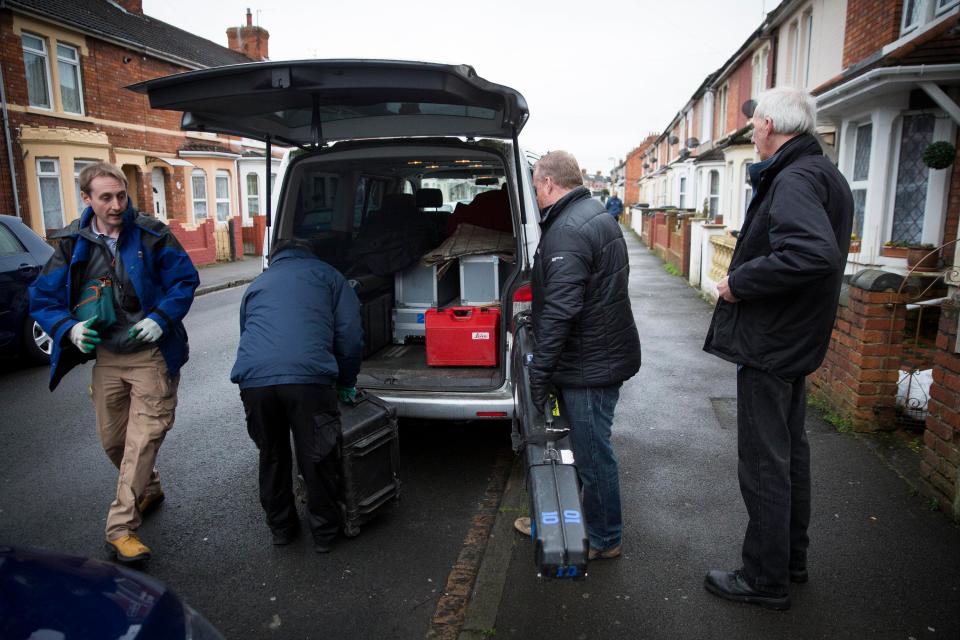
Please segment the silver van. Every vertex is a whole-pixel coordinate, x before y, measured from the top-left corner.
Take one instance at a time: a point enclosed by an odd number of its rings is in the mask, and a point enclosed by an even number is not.
[[[366,294],[389,305],[389,341],[371,342],[383,328],[384,309],[372,312],[378,325],[368,330],[368,349],[357,384],[394,404],[401,416],[437,419],[501,419],[514,417],[515,392],[511,376],[511,349],[516,315],[530,307],[529,273],[539,236],[539,213],[532,181],[530,158],[520,147],[517,138],[529,115],[524,97],[513,89],[484,80],[469,66],[381,60],[313,60],[286,62],[263,62],[206,69],[147,81],[129,88],[148,95],[152,108],[181,111],[183,130],[220,133],[261,140],[266,144],[268,168],[272,144],[291,148],[271,199],[268,185],[267,237],[270,243],[294,237],[309,241],[319,257],[341,271],[354,284],[363,302]],[[429,366],[419,326],[428,307],[456,305],[463,292],[464,264],[474,264],[456,252],[474,241],[497,245],[495,299],[484,301],[500,310],[493,366]],[[423,279],[422,255],[438,251],[447,258]],[[479,228],[476,237],[461,238]]]

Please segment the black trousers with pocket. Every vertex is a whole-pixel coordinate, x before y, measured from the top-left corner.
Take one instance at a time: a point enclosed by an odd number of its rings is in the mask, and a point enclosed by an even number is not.
[[[738,435],[739,481],[749,520],[742,548],[743,570],[748,581],[758,590],[776,594],[786,593],[789,585],[789,568],[805,567],[809,541],[807,531],[811,513],[810,460],[809,445],[804,425],[806,402],[805,377],[783,378],[774,374],[746,366],[739,366],[737,375],[738,391]]]
[[[290,436],[292,432],[298,468],[306,483],[308,521],[314,540],[325,544],[336,536],[340,523],[340,515],[337,500],[339,493],[339,454],[340,420],[336,391],[334,386],[289,384],[243,389],[240,394],[246,413],[248,433],[259,450],[259,494],[268,525],[275,532],[288,531],[298,526],[293,487]]]

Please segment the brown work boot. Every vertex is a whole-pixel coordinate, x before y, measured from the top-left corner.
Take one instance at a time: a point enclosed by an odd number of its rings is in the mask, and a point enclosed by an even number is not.
[[[142,516],[146,516],[157,508],[164,500],[165,496],[163,491],[160,490],[154,493],[141,496],[137,501],[136,505],[138,510]]]
[[[618,545],[612,548],[602,550],[591,547],[588,552],[588,560],[592,561],[600,559],[611,559],[619,557],[621,554],[621,545]]]
[[[136,534],[129,534],[113,540],[106,540],[106,549],[110,553],[121,563],[131,563],[140,562],[149,559],[151,555],[150,549],[142,543]]]

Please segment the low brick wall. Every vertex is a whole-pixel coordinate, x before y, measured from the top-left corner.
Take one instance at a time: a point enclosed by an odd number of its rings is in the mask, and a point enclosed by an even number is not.
[[[690,228],[691,216],[687,215],[677,215],[674,219],[674,223],[671,229],[669,239],[669,245],[666,261],[671,264],[679,270],[684,278],[689,277],[691,230]]]
[[[192,230],[186,229],[179,220],[170,220],[169,225],[172,232],[184,248],[194,264],[199,266],[216,262],[216,245],[214,235],[215,222],[209,219]]]
[[[957,473],[960,466],[960,354],[956,353],[958,317],[960,317],[960,301],[948,301],[942,306],[933,375],[933,382],[931,386],[920,470],[928,495],[937,498],[954,519],[960,521],[960,478]]]
[[[896,294],[903,280],[899,275],[871,269],[856,273],[851,280],[846,298],[838,310],[830,345],[822,366],[808,377],[811,394],[832,406],[839,415],[850,420],[856,431],[871,431],[895,428],[897,384],[899,378],[907,294]]]
[[[655,223],[655,217],[653,213],[645,213],[643,217],[642,236],[642,241],[647,248],[652,248],[653,244],[653,238]]]

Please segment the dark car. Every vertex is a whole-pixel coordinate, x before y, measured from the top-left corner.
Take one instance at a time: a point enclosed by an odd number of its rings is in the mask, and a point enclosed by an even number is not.
[[[7,355],[24,354],[29,360],[39,363],[49,363],[52,346],[52,340],[29,315],[29,303],[28,288],[53,253],[54,249],[28,227],[19,218],[0,214],[0,353]]]
[[[127,639],[152,640],[223,640],[223,636],[205,619],[160,582],[140,572],[103,561],[54,553],[38,549],[0,545],[0,638],[15,640],[34,638],[82,638],[86,640]]]

